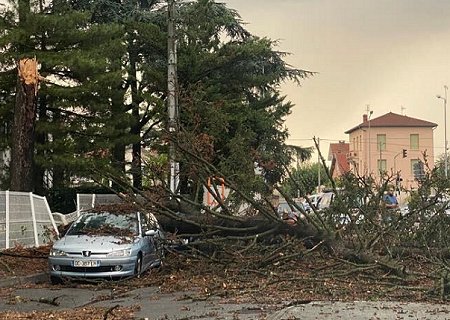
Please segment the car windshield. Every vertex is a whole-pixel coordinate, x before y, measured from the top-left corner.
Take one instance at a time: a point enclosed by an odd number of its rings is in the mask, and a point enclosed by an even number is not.
[[[278,207],[278,211],[279,213],[288,212],[293,212],[291,211],[299,212],[299,208],[298,210],[294,205],[289,205],[289,204],[285,202],[281,202]],[[298,201],[295,202],[295,203],[298,207],[302,208],[304,207],[302,203]]]
[[[134,236],[138,234],[138,222],[136,213],[119,214],[107,212],[103,212],[101,213],[88,213],[84,214],[76,221],[73,224],[67,233],[69,235],[96,235],[127,236]]]

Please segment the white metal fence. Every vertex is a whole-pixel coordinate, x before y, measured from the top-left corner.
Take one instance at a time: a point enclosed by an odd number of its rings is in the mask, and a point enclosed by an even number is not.
[[[18,245],[29,247],[32,246],[39,246],[49,242],[52,238],[53,233],[58,234],[58,229],[48,204],[46,198],[25,192],[0,191],[0,250],[6,249]]]
[[[77,194],[77,206],[76,211],[67,214],[63,214],[56,212],[51,213],[57,224],[65,225],[70,223],[76,220],[80,216],[82,212],[101,205],[106,205],[123,203],[123,199],[116,194]],[[139,195],[136,200],[143,202],[143,198]]]
[[[78,215],[80,211],[92,208],[99,205],[104,205],[120,203],[122,202],[122,199],[116,194],[77,194],[77,209]]]

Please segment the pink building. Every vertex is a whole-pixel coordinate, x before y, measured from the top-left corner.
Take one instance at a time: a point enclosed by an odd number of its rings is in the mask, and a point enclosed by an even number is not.
[[[428,165],[432,168],[434,164],[433,137],[433,130],[438,124],[390,112],[377,118],[372,119],[368,118],[367,114],[363,115],[363,122],[355,127],[345,132],[349,136],[350,150],[347,158],[354,173],[361,175],[368,175],[369,173],[376,177],[383,173],[391,174],[393,175],[398,173],[403,180],[403,186],[406,187],[416,186],[414,170],[419,162],[424,161],[423,153],[426,153]]]

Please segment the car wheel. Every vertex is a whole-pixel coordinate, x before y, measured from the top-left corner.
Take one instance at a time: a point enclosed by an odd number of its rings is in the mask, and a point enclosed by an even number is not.
[[[57,276],[50,276],[50,281],[52,285],[56,285],[64,283],[63,282],[62,278],[61,278]]]
[[[135,269],[135,275],[138,279],[141,276],[142,272],[142,266],[143,262],[142,259],[142,255],[140,254],[138,254],[138,256],[136,260]]]

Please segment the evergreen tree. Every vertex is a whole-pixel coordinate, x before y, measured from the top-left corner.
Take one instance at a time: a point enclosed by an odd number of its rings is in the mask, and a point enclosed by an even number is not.
[[[306,163],[291,170],[291,176],[282,182],[282,188],[285,193],[290,197],[294,198],[300,196],[304,197],[306,195],[315,193],[317,189],[319,181],[319,173],[321,178],[320,184],[326,186],[330,186],[330,181],[326,173],[325,168],[321,164],[317,163]]]
[[[211,162],[225,175],[232,176],[237,184],[247,191],[263,192],[263,181],[270,185],[279,181],[283,175],[283,167],[289,164],[292,158],[292,152],[284,143],[289,134],[284,126],[284,120],[292,108],[292,104],[279,94],[279,84],[286,80],[299,81],[313,73],[292,68],[284,62],[285,53],[274,50],[276,43],[268,39],[252,36],[242,27],[242,23],[238,14],[224,5],[210,0],[200,0],[183,5],[180,9],[179,42],[179,69],[181,127],[189,144],[199,152],[208,150]],[[192,142],[208,140],[200,146]],[[255,173],[255,169],[262,172],[261,176]],[[185,172],[196,171],[185,168]],[[204,148],[209,142],[210,148]]]
[[[45,5],[43,1],[30,9],[30,17],[26,26],[19,26],[16,21],[17,10],[6,10],[1,21],[4,31],[0,34],[1,68],[0,81],[4,95],[0,102],[0,122],[11,124],[14,92],[14,63],[20,56],[36,56],[40,64],[40,71],[47,81],[42,84],[38,97],[35,184],[43,191],[45,173],[52,173],[53,186],[66,185],[73,176],[88,176],[91,169],[113,164],[117,173],[126,172],[125,150],[132,145],[133,157],[131,165],[134,187],[141,188],[142,147],[157,149],[161,155],[167,152],[164,131],[167,121],[167,112],[164,104],[167,88],[167,66],[166,9],[161,1],[122,1],[118,0],[86,1],[72,1],[56,0]],[[283,122],[293,105],[279,93],[279,84],[286,80],[300,81],[313,73],[292,68],[284,62],[285,53],[274,50],[276,43],[268,39],[255,37],[244,29],[237,12],[211,0],[201,0],[193,2],[180,2],[177,13],[180,110],[180,126],[182,134],[178,136],[179,142],[206,157],[225,175],[231,175],[247,190],[261,191],[263,183],[275,184],[283,175],[283,167],[290,163],[293,152],[284,142],[288,134]],[[193,183],[197,190],[207,177],[192,175],[192,164],[185,160],[182,164],[184,192]],[[11,145],[11,140],[2,140],[3,150]],[[255,175],[255,169],[261,170],[262,175]],[[27,50],[19,47],[22,42]]]
[[[7,95],[0,103],[0,121],[10,127],[15,102],[11,99],[15,92],[13,78],[15,72],[15,61],[22,57],[35,57],[40,65],[40,73],[47,80],[42,82],[38,97],[38,118],[36,127],[35,164],[36,168],[35,189],[38,193],[44,193],[44,173],[51,176],[46,180],[55,186],[68,184],[70,176],[76,175],[81,176],[97,160],[98,151],[109,147],[112,137],[117,134],[113,132],[105,125],[111,117],[112,101],[124,96],[120,84],[122,72],[119,65],[114,65],[123,51],[121,40],[121,28],[112,24],[108,26],[102,26],[91,22],[92,16],[90,12],[74,10],[64,1],[54,1],[47,4],[42,1],[31,7],[25,24],[17,23],[17,6],[6,8],[2,18],[3,32],[0,39],[0,63],[1,67],[0,82]],[[4,140],[2,145],[5,149],[11,146],[11,141]]]

